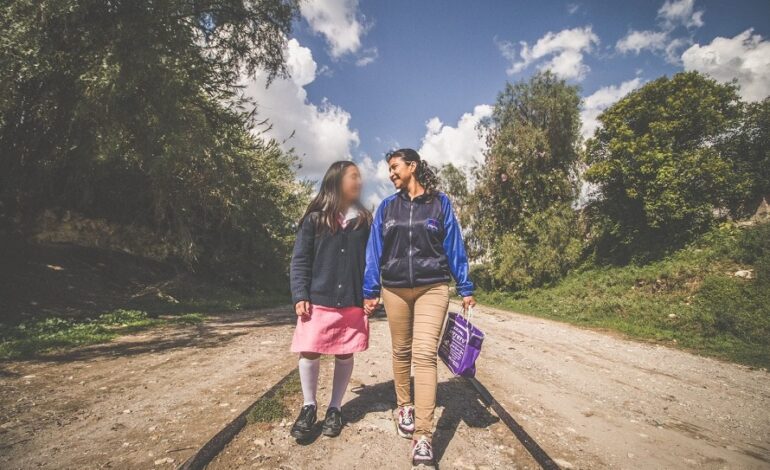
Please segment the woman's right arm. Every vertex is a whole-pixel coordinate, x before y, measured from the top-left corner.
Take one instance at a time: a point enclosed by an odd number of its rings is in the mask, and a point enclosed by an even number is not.
[[[376,211],[372,224],[366,250],[366,261],[364,274],[363,291],[363,295],[364,299],[375,299],[379,298],[380,292],[380,264],[382,253],[382,245],[383,241],[382,232],[383,203]]]
[[[312,277],[312,269],[314,253],[315,223],[312,216],[307,216],[303,221],[298,230],[294,246],[290,267],[290,279],[292,298],[293,303],[295,306],[300,302],[308,302],[310,299],[310,288]]]

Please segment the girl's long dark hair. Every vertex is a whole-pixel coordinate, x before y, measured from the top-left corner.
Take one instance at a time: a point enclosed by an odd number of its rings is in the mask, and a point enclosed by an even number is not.
[[[401,158],[407,163],[416,162],[417,167],[415,173],[416,180],[423,186],[427,194],[434,194],[438,191],[439,180],[433,169],[426,161],[422,160],[418,152],[410,148],[403,148],[386,153],[386,161],[389,162],[393,158]]]
[[[335,234],[341,228],[338,217],[342,209],[341,190],[342,180],[347,168],[357,166],[351,161],[337,161],[330,166],[323,178],[319,192],[311,202],[299,222],[300,226],[309,215],[315,212],[319,213],[316,223],[316,228],[321,231],[328,231]],[[357,200],[354,207],[359,211],[355,226],[357,228],[364,223],[370,225],[372,221],[372,214]]]

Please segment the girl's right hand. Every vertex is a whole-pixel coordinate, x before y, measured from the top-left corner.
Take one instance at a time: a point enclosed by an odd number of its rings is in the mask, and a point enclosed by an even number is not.
[[[304,316],[309,314],[310,308],[310,302],[308,301],[300,301],[295,304],[295,312],[297,316]]]

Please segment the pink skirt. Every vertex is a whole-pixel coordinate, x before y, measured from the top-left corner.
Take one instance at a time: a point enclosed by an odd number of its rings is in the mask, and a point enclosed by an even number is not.
[[[311,305],[309,315],[298,317],[291,347],[291,352],[311,352],[323,354],[348,354],[365,351],[368,347],[369,333],[369,321],[362,307],[353,307],[335,308],[316,305]]]

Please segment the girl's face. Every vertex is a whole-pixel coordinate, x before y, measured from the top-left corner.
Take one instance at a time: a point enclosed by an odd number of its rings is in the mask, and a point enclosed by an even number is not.
[[[354,164],[345,169],[345,171],[342,177],[340,190],[342,199],[348,203],[359,200],[361,195],[362,185],[361,175],[359,170]]]
[[[394,157],[389,160],[389,176],[396,189],[401,189],[406,188],[414,176],[414,173],[416,169],[416,162],[407,162],[401,157]]]

